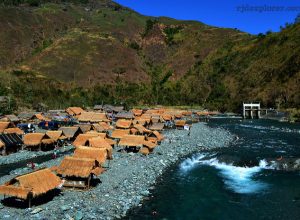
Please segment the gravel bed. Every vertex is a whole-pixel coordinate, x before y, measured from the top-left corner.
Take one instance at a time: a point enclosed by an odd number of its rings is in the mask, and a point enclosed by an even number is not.
[[[21,150],[16,153],[13,153],[9,155],[5,156],[0,156],[0,166],[2,165],[6,165],[13,164],[19,162],[24,161],[42,156],[51,155],[54,153],[54,150],[48,151],[33,151]],[[57,152],[59,153],[63,153],[67,151],[69,151],[74,148],[72,145],[70,145],[58,149]]]
[[[193,125],[190,136],[188,136],[188,131],[180,130],[171,130],[165,132],[165,140],[155,149],[154,153],[147,156],[137,154],[114,152],[114,159],[110,163],[109,169],[105,173],[100,176],[101,183],[88,191],[65,190],[59,195],[53,198],[53,200],[39,206],[35,206],[31,209],[22,209],[0,206],[0,219],[73,219],[77,220],[84,219],[118,219],[124,217],[129,209],[140,206],[145,198],[150,197],[150,191],[155,185],[157,178],[171,165],[190,154],[213,148],[226,147],[235,138],[227,131],[222,129],[210,128],[203,123],[198,123]],[[40,166],[51,166],[58,164],[62,158],[46,162]],[[1,184],[15,175],[13,174],[0,178],[0,184]],[[18,173],[27,172],[23,169],[20,169],[13,172]]]

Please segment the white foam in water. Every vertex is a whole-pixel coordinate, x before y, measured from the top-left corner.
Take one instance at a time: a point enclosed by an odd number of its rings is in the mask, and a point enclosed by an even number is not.
[[[267,184],[252,179],[254,175],[258,173],[263,169],[268,169],[270,168],[265,160],[260,161],[260,162],[259,166],[251,167],[238,167],[231,164],[221,163],[215,158],[209,160],[199,161],[200,164],[212,166],[219,170],[221,174],[224,179],[224,183],[228,186],[227,187],[237,193],[247,194],[250,193],[257,193],[267,188]]]
[[[194,156],[183,161],[180,165],[180,170],[184,172],[186,172],[190,170],[195,167],[195,165],[199,163],[201,159],[202,159],[207,155],[205,154],[199,154],[195,156]]]

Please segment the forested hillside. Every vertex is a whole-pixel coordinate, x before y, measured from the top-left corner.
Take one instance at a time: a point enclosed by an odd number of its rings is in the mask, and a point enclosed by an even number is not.
[[[3,0],[0,9],[0,93],[11,100],[10,109],[2,108],[2,112],[24,107],[32,108],[42,102],[52,108],[62,108],[69,105],[91,106],[96,103],[124,103],[128,105],[153,104],[176,105],[201,105],[212,109],[238,111],[242,101],[260,101],[267,107],[299,108],[300,102],[300,28],[299,24],[289,24],[279,33],[260,34],[256,36],[245,33],[238,30],[214,27],[193,21],[181,21],[163,17],[158,18],[143,16],[127,8],[108,0]]]

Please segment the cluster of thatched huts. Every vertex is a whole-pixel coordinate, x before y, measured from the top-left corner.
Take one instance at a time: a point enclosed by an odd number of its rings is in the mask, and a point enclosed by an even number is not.
[[[53,146],[60,146],[65,143],[71,143],[75,148],[73,156],[66,156],[58,166],[37,170],[25,175],[19,176],[14,178],[0,187],[0,194],[10,196],[29,201],[29,206],[32,199],[61,187],[67,187],[88,189],[95,180],[95,177],[100,175],[109,165],[108,161],[113,159],[113,149],[125,152],[133,152],[147,155],[154,151],[156,146],[163,140],[162,130],[168,128],[189,129],[190,125],[193,121],[198,120],[197,116],[204,113],[199,113],[188,111],[181,111],[170,109],[135,109],[125,112],[121,107],[103,106],[95,106],[95,110],[84,110],[79,107],[70,107],[64,111],[50,111],[46,113],[37,113],[30,117],[27,115],[26,121],[11,116],[4,117],[0,123],[0,149],[2,149],[2,154],[7,154],[9,148],[17,149],[42,150],[53,149]],[[48,125],[55,119],[59,118],[61,122],[56,130],[46,130],[36,131],[32,133],[22,130],[22,126],[17,125],[21,122],[29,122],[36,124],[43,122],[43,126]],[[9,120],[10,117],[15,119],[13,121]]]

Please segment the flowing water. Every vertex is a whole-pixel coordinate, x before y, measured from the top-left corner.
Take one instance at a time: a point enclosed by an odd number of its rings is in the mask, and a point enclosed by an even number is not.
[[[282,160],[288,159],[292,161],[300,157],[300,125],[267,120],[214,119],[207,124],[212,127],[223,127],[238,137],[229,147],[201,153],[185,160],[170,169],[163,177],[149,200],[139,209],[132,212],[127,218],[131,219],[238,219],[300,219],[300,172],[276,168],[276,164]]]

